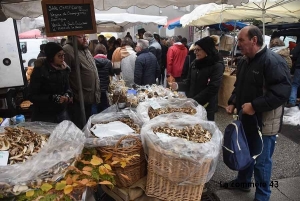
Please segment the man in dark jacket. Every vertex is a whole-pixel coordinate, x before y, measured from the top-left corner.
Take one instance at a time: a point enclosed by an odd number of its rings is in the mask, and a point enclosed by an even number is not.
[[[154,54],[156,57],[159,65],[161,66],[161,60],[162,50],[161,46],[158,42],[154,37],[153,34],[147,31],[147,32],[144,33],[143,37],[144,39],[149,41],[149,47],[148,47],[150,52]]]
[[[135,64],[134,79],[135,84],[141,85],[145,85],[150,84],[148,85],[155,84],[156,82],[156,77],[157,79],[160,73],[160,68],[157,61],[156,57],[150,52],[149,51],[148,46],[149,48],[149,43],[147,40],[141,39],[137,41],[137,44],[135,49],[137,53],[137,56]]]
[[[44,50],[46,45],[47,44],[41,44],[40,47],[40,52],[37,57],[38,58],[42,57],[46,57]]]
[[[263,43],[263,39],[261,31],[255,26],[247,26],[241,30],[238,36],[238,45],[243,56],[237,67],[237,79],[235,83],[235,88],[229,101],[226,109],[231,115],[236,107],[238,113],[242,109],[243,114],[242,121],[250,152],[252,156],[260,154],[252,164],[244,170],[238,172],[237,178],[223,186],[230,188],[238,188],[243,191],[250,191],[251,182],[251,178],[254,170],[255,185],[256,183],[255,201],[269,201],[271,193],[270,187],[270,183],[272,167],[272,156],[275,148],[276,136],[280,130],[283,113],[283,105],[288,99],[291,89],[291,84],[289,70],[286,62],[282,57],[268,49]],[[256,121],[256,117],[258,120],[258,124],[263,135],[263,145],[259,136]]]

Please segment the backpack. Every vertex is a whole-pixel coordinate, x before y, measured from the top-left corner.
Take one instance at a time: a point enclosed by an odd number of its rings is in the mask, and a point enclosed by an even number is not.
[[[242,117],[242,110],[240,110],[239,115],[239,120],[235,120],[226,127],[224,135],[224,141],[222,149],[223,149],[223,160],[224,162],[230,169],[240,171],[238,170],[243,170],[250,166],[255,159],[262,153],[263,147],[263,143],[262,136],[258,123],[256,115],[254,115],[256,120],[258,131],[259,134],[262,142],[262,149],[260,153],[251,157],[250,153],[246,136],[243,127],[241,119]]]

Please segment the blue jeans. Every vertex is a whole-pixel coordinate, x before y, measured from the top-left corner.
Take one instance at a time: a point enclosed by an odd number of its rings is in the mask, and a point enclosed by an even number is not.
[[[263,150],[261,154],[256,159],[256,161],[244,170],[238,172],[237,181],[243,183],[251,184],[251,179],[254,170],[254,175],[256,187],[255,198],[260,201],[269,201],[271,193],[270,187],[270,183],[272,168],[272,156],[275,148],[276,134],[272,136],[263,136]],[[251,155],[255,155],[260,153],[261,149],[261,140],[257,137],[253,138],[253,137],[249,138],[247,135],[247,138]]]
[[[291,93],[289,99],[289,103],[295,105],[297,100],[297,92],[298,88],[300,85],[300,69],[295,69],[294,75],[293,77],[292,86]]]

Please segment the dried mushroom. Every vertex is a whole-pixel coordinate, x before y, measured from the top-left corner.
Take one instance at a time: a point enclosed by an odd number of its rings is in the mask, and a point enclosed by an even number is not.
[[[18,127],[14,128],[10,127],[6,127],[5,129],[5,133],[1,134],[0,135],[0,151],[9,151],[9,163],[10,165],[21,162],[25,162],[27,159],[36,154],[37,154],[47,141],[48,137],[44,135],[40,135],[22,127]]]
[[[153,130],[154,133],[164,133],[169,135],[173,137],[177,137],[189,140],[190,141],[196,142],[199,143],[205,143],[210,141],[212,137],[212,134],[201,126],[200,124],[196,124],[195,126],[189,126],[191,127],[186,126],[181,129],[172,128],[166,127],[158,127],[154,129]]]
[[[196,109],[190,107],[176,108],[167,107],[165,108],[153,109],[151,106],[148,111],[148,114],[150,118],[151,119],[155,118],[157,116],[164,114],[172,113],[176,112],[180,112],[192,115],[196,114]]]

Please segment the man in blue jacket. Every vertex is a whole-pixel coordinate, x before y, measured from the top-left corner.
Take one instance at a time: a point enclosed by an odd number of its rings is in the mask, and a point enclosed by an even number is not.
[[[143,39],[138,39],[137,44],[135,49],[137,53],[137,57],[135,62],[134,79],[135,84],[140,85],[148,85],[154,84],[156,83],[156,79],[160,74],[160,69],[156,56],[150,52],[149,51],[148,46],[149,48],[149,43],[148,41]]]
[[[237,69],[237,77],[231,97],[228,103],[227,112],[231,114],[236,107],[238,112],[242,109],[243,113],[242,122],[246,136],[250,152],[252,156],[261,153],[251,165],[245,169],[238,172],[238,177],[225,185],[225,187],[232,188],[237,188],[243,191],[250,191],[251,183],[251,179],[254,171],[255,185],[256,189],[254,201],[269,201],[271,193],[270,187],[270,183],[272,168],[272,156],[275,148],[276,136],[280,131],[283,113],[283,106],[288,99],[291,91],[291,80],[288,66],[284,59],[279,55],[268,49],[263,43],[263,39],[261,31],[255,26],[251,26],[243,27],[238,36],[238,45],[243,55],[243,57],[238,64]],[[259,126],[263,136],[263,146],[258,133],[255,115],[257,117]],[[274,186],[279,185],[275,183]]]

